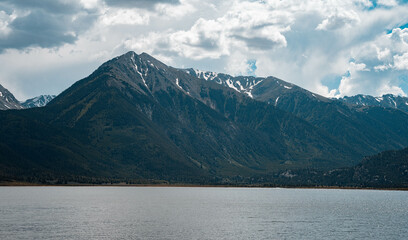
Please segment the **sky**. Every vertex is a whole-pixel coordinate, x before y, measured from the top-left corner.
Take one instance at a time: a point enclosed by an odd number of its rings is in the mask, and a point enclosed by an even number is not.
[[[180,68],[189,68],[226,73],[233,75],[274,76],[327,97],[338,97],[362,94],[377,96],[390,93],[397,95],[408,96],[408,0],[222,0],[127,0],[0,0],[0,84],[10,90],[20,101],[43,94],[59,94],[75,82],[89,75],[105,61],[132,50],[139,54],[146,52],[168,65]]]

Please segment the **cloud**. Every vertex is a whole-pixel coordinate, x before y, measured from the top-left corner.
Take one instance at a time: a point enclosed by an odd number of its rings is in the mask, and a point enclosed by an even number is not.
[[[407,52],[402,55],[396,55],[392,58],[394,58],[394,67],[399,70],[408,70],[408,52]]]
[[[351,76],[343,76],[341,80],[340,84],[338,88],[339,94],[338,96],[347,96],[358,94],[358,86],[356,82],[354,81],[353,80]]]
[[[360,63],[350,62],[350,71],[370,71],[370,70],[366,68],[366,64],[362,63]]]
[[[7,1],[0,2],[0,6],[7,10],[0,12],[0,35],[2,38],[0,42],[0,53],[6,49],[23,49],[28,47],[37,46],[45,48],[57,47],[67,43],[73,43],[78,39],[78,35],[89,29],[96,20],[97,17],[92,10],[86,9],[77,1],[56,1],[52,0],[38,1],[27,1],[19,0]]]
[[[148,24],[150,20],[150,16],[148,12],[132,9],[115,9],[111,10],[110,8],[101,18],[103,23],[107,25],[122,25],[120,24],[129,25],[146,25]]]
[[[229,60],[225,70],[226,71],[231,74],[235,76],[244,75],[251,75],[251,76],[255,75],[255,74],[257,67],[256,63],[257,64],[256,60],[251,59],[247,59],[246,56],[238,52],[237,52],[233,54],[233,57],[229,58]]]
[[[42,10],[46,12],[57,14],[73,14],[81,10],[82,6],[81,6],[80,2],[76,1],[56,0],[26,1],[27,0],[1,0],[1,6],[5,8],[17,9],[22,10]]]
[[[178,4],[181,2],[178,0],[130,0],[132,1],[126,0],[104,0],[105,3],[109,6],[121,8],[152,8],[157,4],[163,3],[166,4]]]
[[[386,46],[384,49],[379,49],[381,48],[376,47],[377,55],[378,60],[382,61],[383,60],[389,59],[389,58],[391,55],[390,48],[389,50]]]
[[[398,5],[398,2],[395,0],[377,0],[377,5],[389,7],[394,7]]]
[[[398,27],[399,28],[394,28],[390,34],[387,37],[394,41],[396,43],[405,45],[403,46],[405,47],[408,43],[408,28],[406,28],[402,29]]]
[[[11,32],[10,23],[14,21],[17,16],[14,13],[8,14],[4,11],[0,11],[0,39],[5,38]]]
[[[378,65],[374,67],[374,70],[378,72],[379,71],[385,71],[393,67],[390,65]]]
[[[293,0],[227,0],[223,1],[211,0],[206,1],[194,0],[137,0],[133,1],[117,0],[44,0],[40,1],[18,0],[0,0],[0,37],[1,83],[10,86],[21,96],[30,97],[41,91],[40,87],[35,88],[34,79],[47,79],[35,83],[44,84],[42,88],[53,89],[58,93],[79,77],[83,77],[104,61],[127,51],[146,52],[175,67],[190,67],[233,74],[255,74],[259,76],[275,76],[326,96],[337,96],[356,93],[375,94],[386,91],[397,93],[408,92],[407,78],[408,74],[408,29],[404,28],[408,22],[408,6],[399,1],[337,0],[330,1],[324,0],[303,1]],[[26,64],[28,60],[36,63]]]
[[[323,20],[316,28],[318,30],[334,30],[345,27],[346,26],[351,26],[358,23],[360,19],[357,13],[353,11],[340,11],[342,12],[337,12],[334,14]]]
[[[164,0],[150,1],[146,0],[140,1],[106,1],[103,9],[103,13],[100,17],[100,20],[106,25],[114,26],[115,25],[149,25],[152,18],[160,19],[161,18],[163,22],[173,19],[181,18],[190,13],[196,11],[193,3],[188,0],[182,0],[178,1],[172,0]]]
[[[242,48],[257,51],[268,50],[281,47],[285,47],[287,43],[283,33],[290,30],[289,25],[292,19],[284,12],[268,9],[269,6],[262,2],[235,1],[230,10],[221,17],[216,19],[209,19],[199,18],[190,29],[163,33],[151,33],[147,36],[132,39],[133,44],[127,44],[137,50],[152,46],[156,46],[153,52],[171,52],[176,55],[194,59],[200,59],[211,58],[216,59],[226,55],[230,55],[232,50],[236,48]]]
[[[407,96],[405,92],[403,91],[401,87],[390,85],[390,83],[389,82],[385,82],[376,90],[377,96],[381,96],[386,94],[390,94],[403,96]]]
[[[355,58],[359,59],[363,59],[366,61],[372,62],[374,69],[379,71],[394,70],[408,70],[408,29],[395,28],[389,33],[384,33],[373,40],[361,45],[360,50],[355,52]]]

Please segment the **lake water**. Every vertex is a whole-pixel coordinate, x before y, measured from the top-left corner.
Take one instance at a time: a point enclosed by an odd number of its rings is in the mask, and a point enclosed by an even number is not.
[[[166,187],[0,187],[0,239],[369,239],[408,239],[408,192],[398,191],[302,189],[214,188]]]

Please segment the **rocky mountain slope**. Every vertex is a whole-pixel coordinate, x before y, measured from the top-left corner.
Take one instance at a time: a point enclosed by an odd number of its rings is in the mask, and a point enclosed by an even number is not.
[[[0,86],[0,110],[17,109],[21,109],[23,108],[20,103],[14,96],[14,95],[1,85]]]

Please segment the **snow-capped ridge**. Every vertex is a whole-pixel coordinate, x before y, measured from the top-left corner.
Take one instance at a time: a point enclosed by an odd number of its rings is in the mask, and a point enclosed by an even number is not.
[[[46,106],[48,103],[56,97],[56,95],[41,95],[27,100],[21,103],[21,105],[25,108],[42,107]]]
[[[390,94],[385,94],[381,96],[374,97],[369,95],[357,94],[359,95],[351,96],[346,96],[337,100],[339,100],[350,104],[364,106],[378,106],[387,108],[391,108],[398,109],[403,111],[408,112],[408,98],[406,97]]]
[[[214,72],[208,71],[204,71],[196,69],[191,68],[189,69],[181,69],[193,76],[203,79],[207,81],[213,81],[219,84],[230,88],[238,92],[243,93],[247,95],[253,99],[252,89],[253,90],[255,86],[262,82],[265,78],[258,78],[251,76],[244,76],[234,77],[230,75]]]

